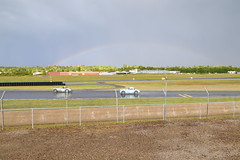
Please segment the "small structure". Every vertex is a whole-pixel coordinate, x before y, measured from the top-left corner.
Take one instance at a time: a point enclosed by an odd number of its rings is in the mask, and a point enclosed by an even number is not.
[[[138,69],[135,69],[128,71],[132,74],[137,74],[138,73]]]
[[[228,74],[237,74],[237,71],[228,71]]]
[[[174,71],[160,70],[146,70],[138,71],[138,69],[136,69],[128,71],[133,74],[141,73],[148,74],[180,74],[180,71]]]
[[[79,72],[82,74],[80,75],[99,75],[100,72],[96,72],[88,71]]]
[[[43,75],[43,73],[41,72],[34,72],[33,75]]]
[[[118,73],[116,72],[100,72],[99,75],[116,75]]]
[[[130,72],[124,71],[120,71],[122,72],[117,71],[116,74],[121,75],[125,75],[130,74]]]

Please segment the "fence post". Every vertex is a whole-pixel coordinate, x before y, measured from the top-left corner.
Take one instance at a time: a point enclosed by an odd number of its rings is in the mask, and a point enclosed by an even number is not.
[[[66,123],[68,126],[69,121],[69,117],[68,108],[68,99],[66,93],[65,94],[66,98],[65,96],[66,100]]]
[[[81,127],[82,122],[81,111],[81,107],[79,107],[79,123]]]
[[[2,108],[1,109],[1,120],[2,130],[4,130],[4,114]],[[1,101],[2,101],[2,100],[1,99]]]
[[[34,112],[32,107],[31,111],[32,109],[32,128],[34,128]]]
[[[163,120],[166,120],[166,104],[163,104]]]
[[[3,93],[1,97],[1,112],[2,122],[1,120],[2,124],[2,130],[4,130],[4,117],[3,104],[3,98],[5,94],[5,91],[3,91]]]
[[[117,92],[115,88],[116,103],[116,116],[117,124],[119,122],[118,111],[118,101]]]
[[[123,120],[123,123],[125,123],[125,109],[123,104],[122,110],[123,108],[122,112],[123,118],[122,116]]]
[[[118,124],[119,120],[118,114],[119,116],[118,111],[118,106],[116,106],[116,115],[117,122]]]
[[[209,103],[207,103],[206,110],[206,119],[208,119],[209,113]]]
[[[163,87],[164,98],[163,111],[163,120],[166,120],[166,112],[165,108],[167,103],[167,81],[164,82],[166,82],[165,85],[165,90]]]
[[[3,106],[2,102],[3,104],[2,100],[3,101],[1,98],[1,120],[2,130],[4,130],[4,114],[2,104]]]
[[[210,96],[209,92],[205,86],[205,90],[206,92],[208,97],[207,98],[207,104],[206,115],[206,119],[208,119],[209,111],[209,96]]]

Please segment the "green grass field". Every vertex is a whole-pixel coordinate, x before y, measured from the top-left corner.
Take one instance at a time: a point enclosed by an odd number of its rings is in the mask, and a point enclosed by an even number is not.
[[[171,80],[167,81],[167,90],[199,90],[197,91],[205,90],[204,87],[206,87],[210,90],[240,90],[240,80],[236,79],[221,79],[219,80]],[[132,82],[117,82],[113,83],[115,84],[127,87],[129,86],[133,86],[140,89],[141,90],[162,90],[164,87],[165,89],[166,82],[164,81],[153,81],[147,82],[149,81],[141,81],[137,82],[130,81]]]

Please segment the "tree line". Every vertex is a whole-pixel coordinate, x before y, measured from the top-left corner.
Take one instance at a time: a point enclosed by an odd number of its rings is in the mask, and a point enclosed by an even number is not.
[[[108,66],[94,66],[78,65],[76,66],[47,66],[43,67],[39,66],[31,67],[25,66],[27,67],[8,67],[0,66],[0,75],[3,76],[16,76],[33,75],[33,73],[38,72],[42,72],[43,74],[47,74],[47,72],[52,72],[56,71],[60,72],[79,71],[93,71],[102,72],[123,71],[129,71],[134,69],[143,70],[160,70],[175,71],[179,71],[182,73],[195,73],[199,74],[214,73],[226,73],[229,71],[235,71],[240,72],[240,67],[228,66],[195,66],[187,67],[183,66],[167,67],[155,67],[151,66],[131,65],[123,65],[122,67]]]

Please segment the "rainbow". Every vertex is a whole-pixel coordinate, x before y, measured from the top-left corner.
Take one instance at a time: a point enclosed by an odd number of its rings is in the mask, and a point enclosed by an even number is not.
[[[88,48],[86,48],[75,53],[70,54],[67,56],[63,58],[56,61],[53,65],[70,65],[72,61],[77,59],[83,55],[87,55],[86,54],[93,56],[97,54],[101,54],[107,51],[107,50],[123,48],[127,46],[137,47],[141,46],[156,47],[161,47],[170,48],[176,51],[178,51],[186,53],[207,59],[209,59],[213,60],[214,58],[209,55],[200,53],[193,50],[189,48],[184,47],[170,44],[162,43],[141,43],[143,42],[137,43],[132,42],[128,43],[114,43],[99,45]]]
[[[112,47],[117,46],[116,44],[105,44],[103,45],[98,45],[93,47],[87,48],[86,48],[75,53],[70,54],[67,56],[55,62],[54,61],[54,65],[58,65],[67,64],[67,62],[69,62],[74,59],[75,59],[80,56],[86,54],[92,54],[96,53],[94,54],[100,53],[100,52]]]

